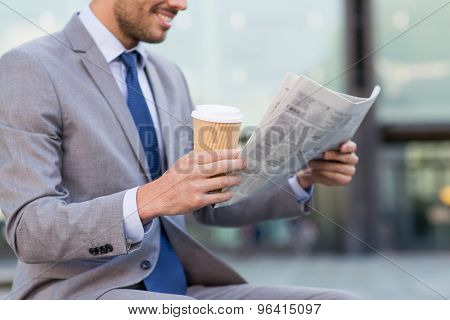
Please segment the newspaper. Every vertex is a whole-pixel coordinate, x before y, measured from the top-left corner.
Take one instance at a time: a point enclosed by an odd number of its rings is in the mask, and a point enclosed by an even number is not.
[[[368,112],[376,100],[381,90],[379,86],[375,87],[372,94],[369,98],[359,98],[336,92],[326,88],[304,76],[299,76],[289,73],[285,78],[281,86],[263,117],[260,124],[250,138],[241,152],[241,156],[247,159],[248,169],[241,173],[242,181],[240,185],[230,189],[235,193],[229,201],[216,205],[217,208],[234,204],[278,184],[302,169],[306,168],[309,162],[314,159],[320,159],[325,151],[338,149],[342,143],[351,139],[354,135]]]

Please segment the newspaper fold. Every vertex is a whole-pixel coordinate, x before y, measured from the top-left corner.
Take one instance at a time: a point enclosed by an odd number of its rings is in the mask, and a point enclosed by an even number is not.
[[[376,100],[381,90],[379,86],[375,87],[372,94],[369,98],[360,98],[336,92],[326,88],[304,76],[299,76],[289,73],[285,78],[281,86],[263,117],[260,124],[250,138],[241,152],[241,156],[247,159],[248,169],[241,173],[242,179],[241,185],[230,189],[235,193],[231,200],[215,205],[216,208],[234,204],[280,183],[300,170],[305,168],[311,160],[321,158],[325,151],[337,149],[344,142],[352,138],[361,124],[364,118]]]

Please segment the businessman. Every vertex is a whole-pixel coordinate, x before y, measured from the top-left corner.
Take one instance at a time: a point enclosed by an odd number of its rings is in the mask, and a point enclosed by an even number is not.
[[[272,219],[298,217],[307,214],[314,183],[336,186],[350,184],[358,159],[354,142],[344,143],[339,150],[326,152],[324,160],[311,162],[309,170],[302,171],[281,185],[259,196],[225,208],[214,209],[212,205],[230,199],[231,192],[208,192],[240,184],[239,174],[216,176],[245,169],[245,160],[238,158],[235,149],[200,154],[192,152],[192,122],[190,116],[193,106],[183,75],[176,65],[144,49],[142,42],[158,43],[164,40],[177,13],[187,8],[187,0],[96,0],[73,17],[62,31],[30,42],[12,50],[0,58],[0,206],[6,216],[6,238],[19,259],[16,275],[9,298],[14,299],[352,299],[353,295],[338,290],[298,287],[253,286],[185,232],[184,216],[192,215],[203,224],[228,227],[237,227]]]

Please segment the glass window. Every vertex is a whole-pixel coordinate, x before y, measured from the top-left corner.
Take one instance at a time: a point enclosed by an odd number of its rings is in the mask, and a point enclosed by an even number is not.
[[[39,1],[4,1],[10,8],[0,4],[0,19],[1,23],[0,34],[0,55],[9,50],[25,42],[47,34],[55,32],[61,29],[75,12],[80,9],[90,1],[86,0],[56,1],[46,0]]]
[[[384,90],[378,109],[378,118],[383,123],[404,123],[419,122],[423,123],[444,122],[450,121],[450,66],[450,41],[447,41],[450,28],[450,7],[446,6],[385,47],[376,55],[375,68],[377,76],[382,85]],[[427,15],[446,3],[440,0],[416,1],[413,6],[409,0],[382,0],[380,1],[373,1],[375,17],[375,47],[380,46],[405,31]]]
[[[383,241],[386,246],[398,249],[450,249],[450,167],[448,159],[450,158],[450,142],[412,142],[406,144],[385,146],[379,156],[379,169],[382,185],[380,189],[383,223]]]
[[[377,53],[375,61],[376,74],[384,89],[377,111],[380,124],[408,124],[412,123],[427,124],[450,122],[450,42],[446,41],[450,24],[450,7],[446,6],[407,31],[412,26],[445,3],[439,0],[432,0],[425,2],[412,2],[405,0],[383,0],[374,2],[375,31],[376,47],[380,46],[395,37],[400,37]],[[449,154],[450,150],[448,142],[412,142],[406,143],[397,143],[384,146],[379,155],[380,188],[382,213],[384,217],[383,236],[386,245],[400,249],[411,248],[421,248],[448,249],[450,220],[449,181]]]

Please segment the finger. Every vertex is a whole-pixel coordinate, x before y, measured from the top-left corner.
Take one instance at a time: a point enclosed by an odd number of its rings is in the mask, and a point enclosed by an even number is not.
[[[339,150],[342,153],[355,153],[357,150],[357,144],[353,141],[348,141],[341,145],[341,146]]]
[[[350,176],[334,172],[322,171],[318,171],[320,172],[314,172],[314,180],[325,185],[330,186],[343,186],[349,184],[352,180],[352,176]]]
[[[224,191],[226,192],[214,193],[213,193],[205,195],[205,202],[209,205],[215,204],[223,202],[230,200],[233,195],[234,194],[230,191]]]
[[[316,172],[321,171],[326,171],[344,174],[345,175],[354,175],[356,171],[356,169],[354,165],[346,164],[340,162],[324,161],[312,161],[310,164],[310,168],[314,171]]]
[[[246,161],[241,158],[230,160],[223,160],[205,164],[198,166],[200,174],[207,177],[213,176],[230,172],[244,170],[246,167]]]
[[[195,152],[194,155],[194,162],[198,164],[204,164],[230,159],[234,159],[238,158],[239,154],[239,150],[235,149],[222,149],[224,150]]]
[[[347,164],[354,165],[358,164],[359,160],[358,156],[354,153],[346,154],[348,153],[343,153],[335,151],[327,151],[324,155],[324,160],[331,161],[335,161]]]
[[[297,174],[300,174],[304,176],[311,176],[312,174],[312,168],[310,167],[311,163],[310,163],[309,167],[304,169],[298,172],[300,173]]]
[[[201,190],[205,192],[226,188],[239,185],[241,181],[241,177],[238,175],[227,175],[225,176],[215,177],[206,179],[202,181]]]

